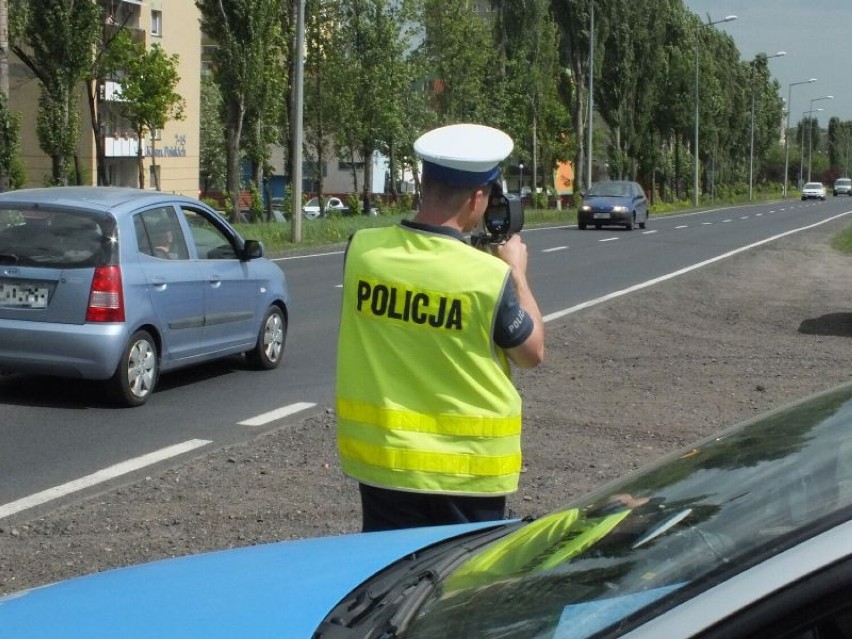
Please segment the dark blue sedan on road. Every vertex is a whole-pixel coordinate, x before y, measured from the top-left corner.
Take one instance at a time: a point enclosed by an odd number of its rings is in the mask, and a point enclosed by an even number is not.
[[[590,224],[599,229],[603,226],[623,226],[628,230],[632,230],[637,225],[642,229],[646,228],[649,212],[648,201],[642,188],[638,183],[631,181],[612,181],[595,182],[583,195],[583,199],[577,214],[578,228],[584,231]]]
[[[277,368],[283,355],[288,315],[288,288],[281,268],[264,258],[261,243],[243,239],[218,213],[194,198],[153,191],[107,187],[62,187],[13,191],[0,194],[0,371],[102,380],[113,397],[122,405],[137,406],[147,402],[162,372],[244,352],[252,364],[261,369]]]
[[[17,638],[282,637],[289,639],[380,638],[434,639],[472,637],[583,639],[597,638],[810,639],[852,637],[852,387],[851,383],[759,417],[697,443],[537,520],[492,522],[307,539],[195,555],[104,572],[0,597],[0,636]]]

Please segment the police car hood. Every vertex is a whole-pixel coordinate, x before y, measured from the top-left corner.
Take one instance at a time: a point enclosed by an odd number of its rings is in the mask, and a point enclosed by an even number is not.
[[[103,572],[0,597],[0,635],[6,637],[49,638],[111,638],[226,637],[266,637],[309,638],[333,606],[358,585],[389,564],[410,553],[440,541],[493,524],[481,524],[433,527],[282,542],[182,557]]]

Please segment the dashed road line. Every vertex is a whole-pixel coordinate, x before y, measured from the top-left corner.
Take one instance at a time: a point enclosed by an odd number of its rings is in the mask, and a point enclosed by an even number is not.
[[[306,402],[300,402],[273,410],[237,423],[238,425],[255,427],[264,425],[273,421],[283,418],[313,407],[317,404]]]
[[[0,520],[20,512],[121,476],[159,462],[193,450],[212,443],[210,440],[193,439],[158,450],[105,468],[83,477],[0,506]]]

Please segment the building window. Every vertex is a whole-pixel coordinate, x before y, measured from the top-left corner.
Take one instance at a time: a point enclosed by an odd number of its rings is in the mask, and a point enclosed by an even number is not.
[[[162,36],[162,12],[157,10],[151,10],[151,34],[154,36]]]

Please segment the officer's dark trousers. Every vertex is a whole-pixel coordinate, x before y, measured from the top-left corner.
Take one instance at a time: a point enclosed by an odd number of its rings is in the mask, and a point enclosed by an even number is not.
[[[505,518],[506,496],[488,497],[475,497],[427,494],[392,490],[359,484],[362,505],[363,521],[362,532],[368,532],[416,527],[501,520]]]

